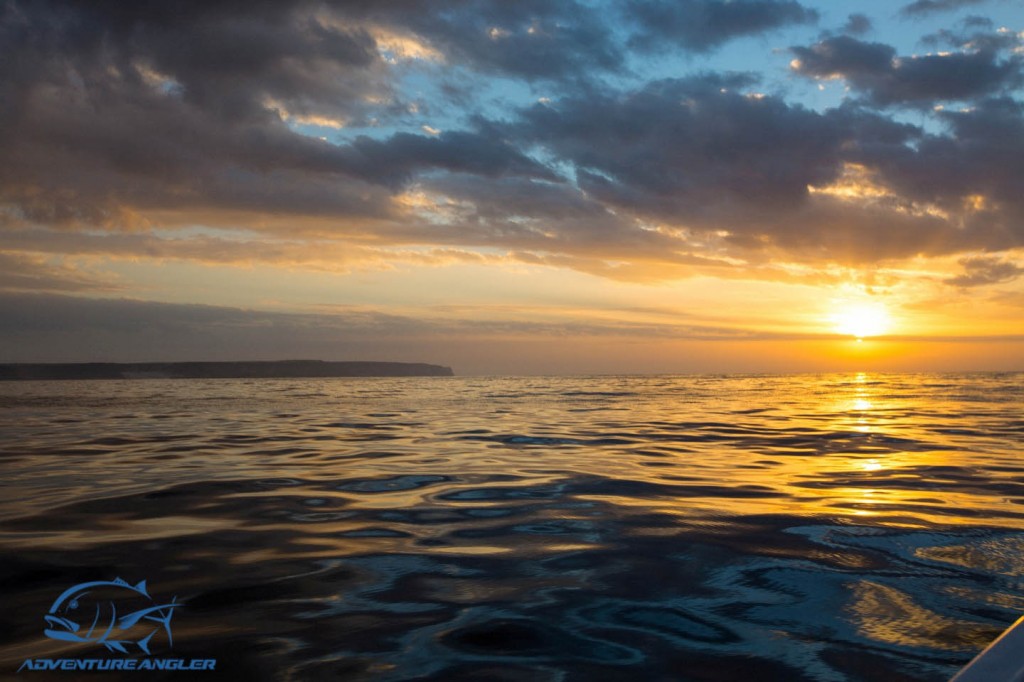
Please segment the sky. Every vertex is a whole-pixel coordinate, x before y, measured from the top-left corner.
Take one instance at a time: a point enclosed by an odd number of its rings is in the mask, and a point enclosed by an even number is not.
[[[1024,3],[1014,0],[817,1],[803,0],[172,0],[0,0],[0,362],[40,362],[317,359],[433,362],[467,375],[723,372],[1024,370]]]

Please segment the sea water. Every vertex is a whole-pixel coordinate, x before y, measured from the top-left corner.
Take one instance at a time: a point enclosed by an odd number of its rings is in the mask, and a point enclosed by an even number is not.
[[[45,637],[43,616],[65,588],[91,580],[147,580],[150,596],[181,603],[173,615],[173,642],[160,656],[217,661],[215,670],[192,675],[253,680],[946,680],[1024,611],[1024,375],[846,375],[92,381],[0,383],[0,677],[8,677],[27,659],[146,657]],[[158,678],[135,670],[124,678]]]

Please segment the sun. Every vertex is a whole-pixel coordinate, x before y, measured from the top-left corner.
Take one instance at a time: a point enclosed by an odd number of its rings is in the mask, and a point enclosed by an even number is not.
[[[889,328],[891,323],[890,317],[885,306],[879,303],[858,303],[846,305],[832,315],[832,319],[835,331],[841,334],[854,336],[858,339],[884,334]]]

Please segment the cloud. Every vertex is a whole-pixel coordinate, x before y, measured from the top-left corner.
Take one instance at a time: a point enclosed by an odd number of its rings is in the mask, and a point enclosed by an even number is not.
[[[821,78],[840,77],[879,74],[890,70],[896,54],[895,49],[885,44],[864,42],[847,36],[837,36],[825,39],[809,47],[795,46],[790,49],[797,59],[792,65],[793,69],[803,75]]]
[[[1020,34],[1005,29],[993,30],[993,22],[987,18],[970,16],[960,21],[956,29],[942,29],[934,33],[923,36],[920,42],[925,45],[951,47],[966,52],[986,52],[993,53],[1005,50],[1020,54],[1023,46]]]
[[[864,42],[848,36],[830,37],[808,47],[796,46],[790,49],[796,58],[791,65],[795,72],[808,77],[820,79],[843,78],[854,88],[864,93],[872,104],[882,106],[897,104],[931,107],[938,101],[961,100],[995,94],[1021,84],[1022,59],[1015,55],[1001,60],[994,49],[904,57],[897,57],[894,49],[886,44]]]
[[[995,257],[979,256],[981,257],[971,257],[960,260],[960,264],[965,269],[963,274],[944,280],[949,285],[960,287],[973,287],[1007,282],[1018,278],[1024,273],[1024,269],[1014,263]]]
[[[976,15],[970,15],[961,19],[961,24],[966,28],[971,28],[992,29],[994,26],[994,22],[989,18]]]
[[[400,26],[422,37],[446,56],[451,63],[464,65],[483,72],[504,74],[529,79],[558,79],[584,77],[593,70],[618,70],[624,57],[621,47],[612,38],[610,27],[593,8],[573,0],[470,0],[438,3],[432,0],[400,0],[380,2],[344,2],[334,5],[343,16]]]
[[[1010,98],[995,98],[982,101],[976,107],[961,111],[942,111],[939,117],[950,127],[951,135],[932,135],[922,138],[915,147],[863,148],[861,157],[877,169],[883,181],[900,195],[912,200],[931,203],[949,212],[962,214],[964,222],[958,227],[985,236],[985,246],[992,251],[1018,245],[1024,238],[1024,201],[1018,179],[1024,175],[1024,105]]]
[[[390,105],[373,102],[398,100],[391,72],[367,29],[353,22],[339,23],[335,12],[314,2],[260,4],[239,17],[234,2],[197,3],[187,11],[151,4],[30,2],[8,2],[0,27],[7,54],[0,68],[0,139],[6,158],[0,173],[0,198],[12,218],[38,224],[145,230],[155,212],[242,212],[268,215],[333,216],[365,224],[393,216],[392,195],[419,173],[438,170],[494,176],[509,174],[557,180],[554,174],[504,141],[466,129],[424,136],[399,131],[385,137],[358,137],[336,144],[297,133],[291,126],[293,121],[350,122],[385,113]]]
[[[649,234],[646,246],[679,256],[701,256],[710,266],[714,259],[742,258],[749,266],[767,259],[855,263],[983,249],[1006,249],[1024,243],[1024,199],[1017,188],[1024,171],[1024,113],[1020,104],[1008,98],[985,100],[972,110],[936,114],[950,127],[947,134],[931,134],[850,103],[821,113],[788,104],[778,97],[754,92],[750,78],[709,74],[699,77],[658,81],[635,90],[615,92],[586,91],[523,111],[513,135],[524,137],[552,156],[571,163],[585,198],[613,209],[617,217],[636,216],[637,222],[617,226],[609,238],[624,245],[644,243],[632,235]],[[560,223],[550,220],[548,230],[560,233]],[[571,240],[588,243],[582,233]],[[872,52],[861,60],[870,64]]]
[[[126,299],[102,299],[36,294],[0,294],[0,313],[8,322],[0,332],[0,357],[9,362],[62,361],[121,361],[247,360],[307,357],[322,359],[362,359],[421,360],[415,351],[416,339],[422,337],[422,327],[416,321],[375,311],[355,309],[333,315],[291,314],[189,304],[174,304]],[[374,353],[369,341],[376,338],[386,347],[389,340],[397,337],[410,339],[401,352],[386,358],[387,350]]]
[[[544,79],[580,76],[596,68],[617,69],[624,57],[601,14],[574,0],[374,0],[287,0],[251,4],[233,0],[187,1],[179,3],[120,3],[109,0],[83,4],[67,0],[13,1],[6,16],[13,32],[32,31],[31,41],[22,36],[12,44],[35,51],[56,74],[61,65],[52,57],[73,54],[90,62],[109,61],[125,73],[142,70],[138,77],[177,90],[198,106],[232,117],[258,116],[267,100],[282,104],[293,115],[331,114],[338,117],[358,117],[367,110],[365,96],[398,97],[385,77],[387,62],[382,55],[404,59],[440,59],[483,72]]]
[[[791,24],[816,22],[818,14],[793,0],[737,0],[733,1],[713,0],[629,0],[626,5],[626,16],[638,26],[638,32],[631,41],[631,47],[643,50],[660,49],[667,44],[675,45],[694,52],[707,52],[735,38],[757,34]]]
[[[3,242],[9,253],[0,256],[12,260],[7,266],[8,281],[18,276],[29,283],[44,275],[55,282],[52,286],[39,286],[40,290],[72,290],[76,289],[111,290],[113,284],[97,277],[86,278],[85,274],[66,266],[58,269],[45,264],[43,256],[59,254],[89,257],[105,257],[113,260],[184,261],[213,265],[248,267],[255,265],[329,272],[348,272],[371,269],[389,269],[402,262],[425,266],[450,264],[456,262],[502,262],[510,259],[492,254],[486,256],[475,251],[449,248],[413,249],[397,247],[378,247],[328,239],[292,239],[274,238],[250,232],[234,233],[227,236],[194,235],[187,237],[165,238],[142,232],[97,234],[73,231],[48,230],[36,228],[10,232],[4,235]],[[15,288],[13,284],[4,287],[4,278],[0,275],[0,288]],[[28,266],[32,266],[33,279],[26,277]],[[30,290],[32,286],[25,285],[16,288]]]
[[[673,322],[636,321],[630,313],[593,316],[579,311],[556,310],[545,319],[544,311],[507,310],[498,305],[466,317],[460,310],[414,316],[358,306],[336,306],[316,312],[282,312],[190,304],[177,304],[131,299],[106,299],[56,295],[0,292],[0,357],[5,362],[35,362],[245,360],[304,358],[331,360],[378,360],[434,362],[453,366],[457,374],[465,371],[459,360],[480,355],[512,356],[509,348],[493,349],[503,343],[513,343],[520,351],[534,354],[523,362],[542,365],[552,353],[571,360],[577,343],[590,339],[677,342],[681,339],[717,341],[811,338],[815,336],[754,332],[676,315]],[[540,352],[530,351],[531,344],[539,344]]]
[[[0,246],[21,261],[71,254],[344,270],[409,262],[435,263],[480,257],[549,264],[616,278],[648,281],[711,271],[726,276],[764,276],[774,262],[846,262],[1010,248],[1021,243],[1021,109],[1008,90],[1020,80],[1020,60],[1010,39],[975,20],[936,40],[962,39],[956,53],[899,58],[892,47],[843,35],[793,49],[798,72],[811,78],[845,78],[860,98],[831,109],[811,110],[764,86],[756,75],[708,72],[648,82],[622,65],[648,59],[650,49],[712,50],[730,39],[817,19],[813,11],[796,2],[759,0],[620,3],[597,13],[572,0],[458,0],[298,1],[245,6],[225,0],[181,5],[13,0],[0,16],[0,38],[9,50],[0,67],[0,146]],[[894,103],[930,109],[942,99],[974,99],[974,110],[931,112],[929,132],[876,109]],[[423,108],[440,107],[446,83],[460,80],[456,109],[430,121],[411,115],[406,97],[421,87],[431,92]],[[59,273],[38,271],[39,287],[55,290]],[[500,77],[486,94],[475,91],[482,74]],[[851,15],[847,30],[866,29],[862,15]]]
[[[110,276],[88,272],[67,263],[52,264],[39,255],[0,252],[0,291],[71,292],[106,292],[115,291],[121,288],[118,282]]]
[[[372,38],[358,27],[344,28],[326,23],[313,12],[313,2],[292,2],[246,4],[229,0],[177,3],[124,3],[105,1],[84,4],[60,1],[25,2],[16,0],[8,4],[3,28],[14,60],[6,60],[16,81],[26,86],[43,82],[58,88],[70,73],[77,85],[104,89],[107,96],[126,90],[140,94],[150,89],[179,96],[191,106],[237,122],[265,119],[265,100],[286,102],[290,111],[354,116],[365,93],[382,91],[374,78],[382,66]]]
[[[849,15],[847,20],[842,29],[845,33],[853,35],[862,35],[869,32],[873,28],[873,24],[870,18],[863,14],[857,13]]]
[[[155,210],[209,208],[319,215],[326,214],[381,218],[390,214],[390,196],[420,171],[441,170],[476,173],[492,177],[508,174],[557,179],[550,171],[501,140],[471,131],[451,131],[436,136],[398,133],[382,140],[361,136],[346,144],[333,144],[292,132],[277,118],[247,124],[233,123],[164,93],[121,91],[96,101],[87,93],[58,91],[35,95],[22,103],[26,111],[3,132],[7,163],[0,170],[0,196],[18,207],[27,220],[49,224],[131,225],[133,215]]]
[[[847,151],[859,145],[899,145],[916,135],[915,129],[851,107],[822,114],[787,104],[777,97],[742,91],[751,82],[746,77],[708,75],[696,78],[660,81],[626,93],[586,93],[549,105],[537,105],[523,113],[522,134],[544,146],[553,156],[573,162],[580,188],[591,198],[643,216],[699,230],[757,234],[766,229],[780,230],[811,201],[808,186],[825,186],[839,179]]]
[[[609,309],[596,315],[582,311],[550,310],[548,316],[518,317],[521,311],[495,306],[479,311],[452,310],[429,316],[390,313],[370,308],[341,306],[316,312],[294,313],[125,299],[98,299],[55,295],[0,293],[0,357],[5,362],[103,362],[272,360],[286,358],[428,362],[452,366],[457,375],[484,374],[657,372],[701,372],[712,366],[737,371],[764,371],[766,361],[778,371],[829,370],[830,364],[820,357],[821,341],[836,339],[835,335],[750,331],[683,315],[663,315],[664,320],[637,320],[634,312]],[[959,337],[895,337],[889,341],[914,343],[914,357],[918,357],[924,341],[948,341],[977,344],[965,352],[1002,352],[1011,361],[1019,356],[1020,335]],[[794,346],[801,355],[794,360]]]
[[[739,90],[752,83],[746,76],[710,76],[658,81],[627,93],[590,93],[569,97],[552,105],[538,105],[524,112],[523,133],[540,143],[559,158],[574,162],[580,188],[605,202],[644,212],[679,213],[684,217],[701,218],[711,207],[727,204],[762,207],[791,205],[806,195],[806,185],[825,182],[835,176],[842,132],[826,123],[819,114],[788,105],[776,98],[745,95]]]
[[[596,198],[568,183],[556,184],[539,182],[518,178],[504,178],[497,181],[469,177],[448,176],[424,181],[418,185],[418,198],[428,206],[422,217],[440,219],[434,229],[436,239],[452,243],[566,254],[598,258],[673,259],[672,249],[679,246],[676,240],[641,227],[633,216],[616,212]],[[416,234],[409,232],[405,238],[413,239]]]
[[[507,176],[519,176],[552,181],[561,180],[558,176],[540,163],[529,158],[505,141],[477,132],[452,131],[428,136],[398,133],[385,141],[380,141],[364,136],[359,137],[349,146],[338,150],[344,159],[342,163],[360,178],[397,187],[406,184],[417,170],[429,169],[474,174],[490,177]]]
[[[910,3],[901,8],[900,13],[905,17],[912,18],[916,18],[939,12],[955,11],[967,7],[984,3],[987,0],[915,0],[915,2]]]
[[[359,117],[369,96],[386,94],[383,67],[366,32],[328,28],[295,4],[263,3],[239,21],[234,4],[227,2],[194,3],[194,8],[160,4],[11,2],[0,22],[6,53],[0,80],[5,106],[0,114],[0,139],[7,161],[0,170],[0,197],[17,207],[27,220],[46,223],[131,227],[144,211],[175,206],[240,206],[255,199],[250,208],[272,210],[288,201],[308,203],[311,211],[350,211],[357,215],[382,214],[385,194],[366,198],[373,188],[332,187],[330,192],[310,189],[288,196],[323,172],[358,173],[333,147],[293,133],[268,101],[282,102],[292,111],[331,117]]]

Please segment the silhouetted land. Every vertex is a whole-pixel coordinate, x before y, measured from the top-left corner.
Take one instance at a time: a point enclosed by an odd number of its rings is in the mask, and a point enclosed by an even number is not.
[[[135,363],[70,363],[48,364],[0,364],[0,380],[85,380],[89,379],[204,378],[284,378],[454,376],[451,367],[419,363],[377,362],[332,362],[312,360],[276,361]]]

